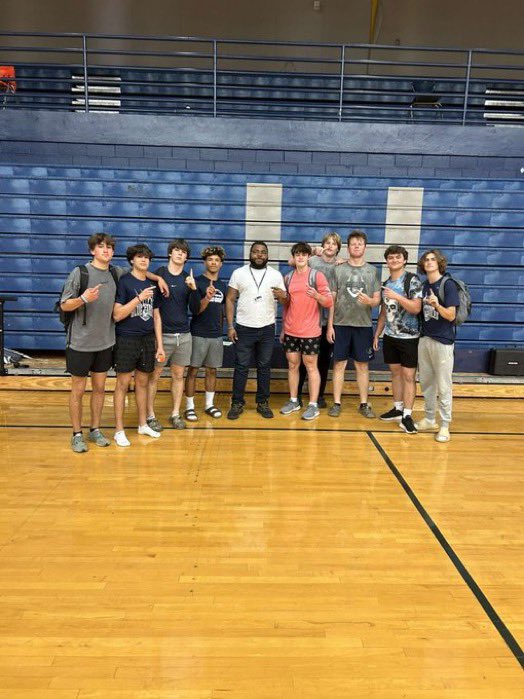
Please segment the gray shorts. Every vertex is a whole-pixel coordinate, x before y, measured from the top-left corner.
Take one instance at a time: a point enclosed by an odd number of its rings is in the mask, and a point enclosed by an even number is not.
[[[223,342],[222,337],[212,338],[193,336],[193,342],[190,362],[190,366],[199,368],[202,367],[217,368],[222,367],[223,361]]]
[[[156,366],[168,366],[175,365],[185,367],[190,364],[192,345],[192,337],[190,333],[182,333],[178,334],[163,334],[163,344],[166,358],[164,362],[156,362]]]

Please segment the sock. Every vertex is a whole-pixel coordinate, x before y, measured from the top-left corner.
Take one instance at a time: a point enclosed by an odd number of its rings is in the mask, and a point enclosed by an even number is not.
[[[193,410],[194,408],[194,396],[192,397],[187,396],[186,399],[186,409],[189,410]]]
[[[291,397],[290,395],[290,401],[293,402],[298,402],[298,397]]]
[[[410,416],[412,415],[412,409],[404,408],[403,411],[403,417]]]
[[[146,421],[148,421],[152,419],[155,419],[155,414],[153,411],[151,414],[147,415]]]
[[[314,407],[318,407],[318,403],[316,402],[310,401],[309,404],[310,405]]]
[[[78,432],[73,431],[73,436],[80,435],[82,435],[82,431],[78,431]]]
[[[97,431],[101,428],[95,427],[97,428],[93,427],[90,427],[89,432],[90,430],[90,434],[91,433],[95,431]]]
[[[363,402],[363,404],[361,401],[360,406],[360,407],[364,407],[367,406],[367,402]]]
[[[205,409],[207,409],[214,406],[214,400],[215,392],[210,392],[206,391],[205,394]]]
[[[405,408],[404,407],[403,401],[398,401],[394,402],[394,408],[399,411],[401,411]]]

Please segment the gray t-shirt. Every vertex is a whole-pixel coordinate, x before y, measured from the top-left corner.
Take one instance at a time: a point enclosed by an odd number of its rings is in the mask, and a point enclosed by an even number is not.
[[[334,274],[336,266],[335,262],[339,257],[334,258],[333,263],[328,263],[320,256],[315,255],[310,257],[308,265],[309,264],[310,268],[320,271],[324,274],[331,290],[333,289],[334,278]],[[321,307],[321,325],[326,327],[329,314],[329,308]]]
[[[334,325],[361,327],[372,327],[372,308],[359,302],[356,298],[361,291],[371,297],[381,289],[380,279],[376,268],[368,263],[365,263],[361,266],[352,266],[348,262],[335,267],[333,286],[333,291],[337,294],[334,313]]]
[[[111,348],[115,343],[115,328],[112,315],[115,301],[116,289],[114,280],[110,271],[96,268],[90,263],[85,264],[89,273],[88,288],[101,284],[99,298],[95,301],[86,305],[86,325],[83,325],[84,313],[84,306],[80,307],[75,313],[69,330],[70,334],[69,346],[76,351],[95,352]],[[70,274],[66,281],[60,302],[79,297],[80,283],[80,270],[77,266]],[[127,272],[125,268],[115,267],[118,277]]]

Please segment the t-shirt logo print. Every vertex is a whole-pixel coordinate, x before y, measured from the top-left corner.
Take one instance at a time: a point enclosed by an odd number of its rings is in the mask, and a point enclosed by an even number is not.
[[[357,298],[360,293],[364,292],[365,286],[365,281],[360,274],[352,274],[347,281],[346,288],[349,295],[353,298]]]
[[[217,303],[223,303],[224,298],[224,294],[221,290],[217,288],[214,295],[210,300],[210,302]]]
[[[147,321],[153,317],[153,297],[140,302],[132,313],[130,317],[139,317],[142,321]]]

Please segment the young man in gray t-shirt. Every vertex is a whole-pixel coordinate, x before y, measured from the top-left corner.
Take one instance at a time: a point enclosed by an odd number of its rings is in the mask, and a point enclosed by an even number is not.
[[[73,378],[69,406],[73,432],[71,443],[72,450],[77,453],[87,452],[88,448],[82,433],[82,402],[89,374],[92,386],[89,440],[99,446],[109,446],[109,442],[99,429],[104,402],[107,371],[113,366],[113,347],[115,343],[115,329],[113,317],[116,289],[114,275],[118,278],[129,269],[118,267],[110,271],[110,263],[114,255],[115,241],[109,234],[97,233],[88,238],[88,246],[93,259],[87,265],[88,281],[86,290],[80,295],[81,276],[79,267],[75,267],[66,281],[61,298],[61,310],[75,313],[68,328],[66,352],[66,368]],[[150,274],[148,278],[159,283],[162,293],[166,293],[166,286],[157,276]]]
[[[327,340],[334,344],[333,359],[333,389],[334,403],[327,414],[332,417],[339,417],[341,410],[341,397],[344,380],[344,374],[348,359],[353,359],[360,398],[359,412],[365,417],[371,418],[375,416],[368,402],[369,382],[369,360],[373,358],[372,308],[380,305],[380,280],[376,268],[364,261],[367,239],[366,235],[360,231],[353,231],[347,238],[349,258],[347,262],[335,267],[332,291],[334,299],[334,305],[330,310],[327,329]]]

